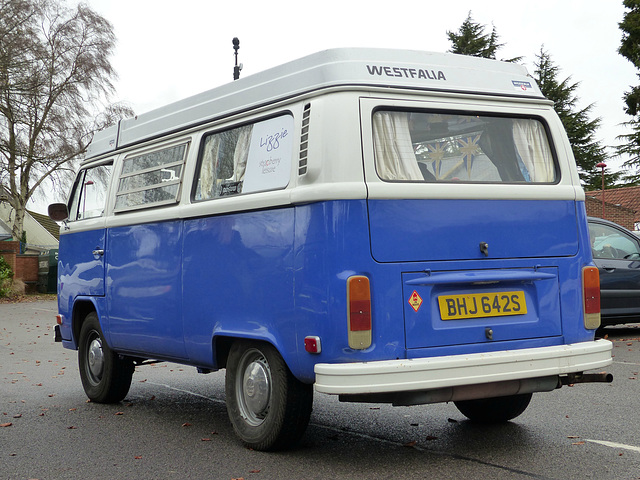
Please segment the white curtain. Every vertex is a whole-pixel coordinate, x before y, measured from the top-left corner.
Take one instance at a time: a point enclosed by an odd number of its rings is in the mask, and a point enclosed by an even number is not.
[[[417,163],[410,134],[408,114],[399,112],[376,112],[373,119],[374,133],[374,142],[376,158],[376,168],[379,176],[385,180],[424,180]]]
[[[220,135],[212,135],[207,138],[203,155],[199,180],[201,199],[209,199],[214,197],[215,193],[216,177],[215,179],[216,166],[220,144]]]
[[[513,120],[513,138],[518,152],[530,175],[530,180],[534,182],[553,182],[555,178],[554,162],[549,148],[545,131],[540,122],[533,120]]]
[[[241,128],[239,134],[238,139],[234,153],[234,172],[233,181],[242,181],[244,178],[251,140],[253,125],[248,125]]]

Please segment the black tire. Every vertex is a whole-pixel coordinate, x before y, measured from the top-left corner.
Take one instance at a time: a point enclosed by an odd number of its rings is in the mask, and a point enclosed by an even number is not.
[[[271,344],[243,341],[237,341],[232,346],[227,360],[225,385],[227,409],[229,417],[236,433],[246,446],[255,450],[272,451],[289,448],[301,438],[305,431],[311,415],[313,398],[313,386],[301,382],[294,377],[276,349]]]
[[[532,393],[475,400],[459,401],[454,402],[455,405],[462,414],[472,421],[480,423],[503,423],[515,418],[524,412],[529,404],[532,397]]]
[[[91,312],[86,316],[81,328],[78,345],[79,345],[78,353],[79,369],[82,384],[86,394],[91,401],[99,403],[116,403],[124,399],[128,392],[131,384],[134,367],[132,360],[122,358],[111,350],[105,341],[96,312]]]

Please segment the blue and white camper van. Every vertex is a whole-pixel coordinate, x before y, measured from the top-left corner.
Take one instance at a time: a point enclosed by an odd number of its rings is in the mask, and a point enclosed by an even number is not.
[[[340,400],[410,405],[452,401],[469,419],[485,422],[505,422],[525,411],[533,393],[551,391],[566,384],[611,380],[607,374],[586,372],[611,364],[611,342],[593,339],[600,322],[598,270],[592,264],[583,193],[568,140],[558,117],[523,66],[458,55],[377,49],[338,49],[320,52],[129,119],[96,134],[66,204],[51,205],[50,216],[64,222],[60,237],[57,338],[67,348],[78,350],[80,375],[87,396],[94,402],[118,402],[127,396],[135,366],[149,360],[179,362],[205,373],[226,368],[226,399],[230,419],[241,440],[254,449],[284,449],[302,437],[309,420],[314,392],[339,395]]]

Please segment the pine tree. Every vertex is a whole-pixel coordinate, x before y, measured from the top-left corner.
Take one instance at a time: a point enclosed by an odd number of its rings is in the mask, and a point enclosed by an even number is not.
[[[602,184],[601,170],[596,168],[597,163],[606,161],[608,156],[605,147],[595,139],[595,134],[600,125],[600,118],[590,119],[589,117],[593,108],[593,103],[581,109],[577,107],[578,98],[575,93],[580,83],[571,83],[571,76],[560,81],[558,78],[560,70],[558,66],[554,64],[549,54],[542,48],[536,56],[534,76],[544,96],[554,102],[554,109],[559,116],[567,133],[578,168],[581,180],[587,190],[600,189]],[[611,186],[620,178],[621,173],[607,173],[605,177],[605,184]]]
[[[490,34],[485,34],[486,26],[475,22],[470,11],[467,17],[460,27],[458,32],[447,31],[447,35],[453,47],[448,52],[459,54],[492,59],[496,59],[496,52],[504,46],[504,44],[499,43],[499,36],[494,25]],[[522,57],[515,58],[503,61],[516,62],[520,61]]]

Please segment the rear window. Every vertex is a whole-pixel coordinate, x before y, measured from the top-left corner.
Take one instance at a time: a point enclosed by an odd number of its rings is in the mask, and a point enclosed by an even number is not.
[[[415,182],[518,183],[553,183],[557,181],[557,172],[545,127],[540,120],[532,118],[511,118],[478,114],[431,112],[376,111],[373,116],[373,123],[376,169],[380,178],[386,181]]]

